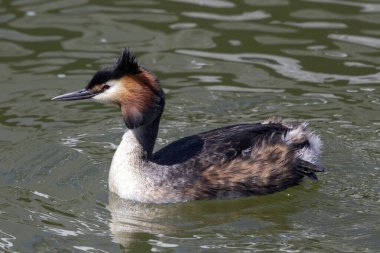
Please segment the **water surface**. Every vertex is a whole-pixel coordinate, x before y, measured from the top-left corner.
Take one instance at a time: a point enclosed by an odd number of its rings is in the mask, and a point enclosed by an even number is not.
[[[316,252],[380,252],[380,116],[380,53],[380,3],[376,1],[310,0],[231,1],[223,0],[121,1],[71,0],[59,1],[33,0],[0,1],[0,162],[0,251],[11,252]],[[238,122],[256,122],[275,115],[291,120],[302,121],[307,120],[324,141],[323,163],[328,169],[317,183],[306,180],[303,184],[272,195],[221,201],[205,201],[168,205],[156,205],[133,203],[109,195],[107,188],[107,175],[112,156],[125,130],[117,108],[86,101],[63,103],[49,101],[52,96],[82,88],[97,69],[113,62],[124,46],[133,48],[142,64],[155,72],[166,92],[167,106],[162,121],[157,148],[186,135]]]

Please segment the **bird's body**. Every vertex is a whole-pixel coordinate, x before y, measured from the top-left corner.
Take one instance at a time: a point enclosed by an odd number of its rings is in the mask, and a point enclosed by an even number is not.
[[[114,103],[120,106],[125,123],[128,129],[114,155],[109,175],[109,190],[124,198],[144,202],[167,203],[202,199],[227,198],[257,194],[267,194],[282,190],[290,186],[298,184],[305,175],[316,180],[316,173],[325,170],[318,162],[321,144],[319,137],[308,129],[306,124],[286,124],[279,120],[275,120],[254,124],[241,124],[228,126],[179,139],[153,154],[153,149],[158,133],[160,118],[164,108],[164,96],[157,80],[151,73],[138,65],[134,57],[128,50],[125,50],[114,67],[101,70],[96,74],[84,90],[59,96],[53,99],[60,100],[73,100],[93,97],[96,100]]]

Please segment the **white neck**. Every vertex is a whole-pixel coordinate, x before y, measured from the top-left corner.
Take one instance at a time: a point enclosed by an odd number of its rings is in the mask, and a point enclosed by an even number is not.
[[[139,139],[141,133],[139,129],[127,130],[123,136],[122,140],[115,153],[112,162],[109,174],[109,190],[123,198],[130,199],[139,200],[139,196],[142,196],[145,188],[145,184],[149,182],[144,178],[143,173],[144,169],[149,163],[146,158],[147,157],[147,153],[144,148]]]

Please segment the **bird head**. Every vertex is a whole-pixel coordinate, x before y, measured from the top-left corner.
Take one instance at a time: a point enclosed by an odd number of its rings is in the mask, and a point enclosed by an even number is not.
[[[129,49],[124,49],[121,55],[113,66],[104,68],[96,72],[88,83],[85,88],[78,91],[68,93],[52,98],[52,100],[65,101],[91,99],[101,102],[116,104],[120,106],[124,121],[128,129],[133,129],[150,123],[162,114],[164,106],[164,94],[160,86],[157,78],[150,72],[138,64],[135,55]]]

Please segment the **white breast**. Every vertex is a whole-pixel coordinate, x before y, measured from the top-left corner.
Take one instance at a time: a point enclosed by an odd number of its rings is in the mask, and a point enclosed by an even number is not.
[[[143,168],[146,162],[141,159],[143,155],[143,149],[136,139],[132,131],[128,130],[123,136],[122,140],[115,153],[112,161],[109,176],[109,190],[117,194],[119,197],[139,201],[144,201],[144,192],[146,191],[147,181],[143,174]]]

